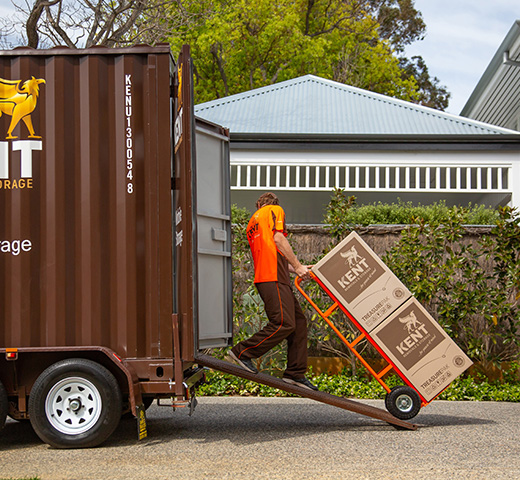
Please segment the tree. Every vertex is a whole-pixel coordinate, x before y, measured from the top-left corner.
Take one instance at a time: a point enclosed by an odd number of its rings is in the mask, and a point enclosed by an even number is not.
[[[421,13],[416,10],[414,4],[414,0],[367,0],[370,7],[370,11],[374,16],[379,24],[378,33],[381,38],[388,40],[397,53],[402,53],[406,45],[423,39],[426,29]]]
[[[170,40],[175,50],[181,43],[188,43],[192,46],[197,80],[196,89],[197,101],[201,102],[256,88],[309,73],[347,83],[351,85],[408,100],[417,99],[417,88],[414,78],[402,76],[397,57],[393,53],[390,42],[379,37],[377,20],[365,9],[365,2],[336,0],[258,0],[253,3],[245,0],[215,0],[204,12],[198,8],[199,2],[182,2],[183,8],[199,14],[199,21],[194,28],[172,33]]]
[[[152,43],[160,38],[164,38],[168,25],[164,20],[167,2],[139,0],[120,0],[116,1],[92,0],[37,0],[31,2],[19,0],[13,2],[17,12],[13,18],[2,19],[1,31],[4,47],[11,47],[15,44],[23,44],[35,48],[63,45],[73,48],[87,48],[97,44],[110,47],[135,44],[144,39]],[[13,41],[14,35],[19,36]],[[142,21],[146,15],[146,22]]]
[[[404,78],[415,78],[419,87],[419,94],[418,103],[433,108],[444,111],[448,107],[450,94],[445,87],[439,85],[439,78],[430,76],[424,60],[421,56],[414,56],[410,59],[402,57],[400,60],[400,64]]]
[[[426,32],[426,26],[420,13],[415,8],[413,0],[369,0],[372,12],[377,19],[379,25],[378,32],[381,38],[387,39],[398,54],[403,53],[406,46],[416,41],[422,41]],[[441,86],[437,77],[431,77],[423,58],[419,56],[415,56],[410,59],[401,55],[399,62],[402,73],[403,79],[414,78],[417,83],[419,95],[415,101],[419,104],[440,110],[445,110],[448,106],[450,95],[445,86]]]

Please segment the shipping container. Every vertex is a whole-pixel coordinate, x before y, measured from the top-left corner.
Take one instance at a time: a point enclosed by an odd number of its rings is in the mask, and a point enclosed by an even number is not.
[[[0,379],[7,396],[9,415],[19,420],[38,410],[45,419],[30,415],[35,430],[45,441],[57,446],[89,446],[102,442],[113,430],[123,409],[137,414],[154,398],[169,397],[178,405],[191,404],[195,384],[201,381],[204,372],[193,361],[198,348],[228,346],[232,335],[231,230],[229,194],[229,132],[193,116],[192,63],[186,46],[176,62],[167,45],[152,47],[32,50],[21,48],[0,53]],[[110,429],[98,429],[95,416],[104,416],[102,387],[97,388],[98,376],[118,383],[122,406],[107,414]],[[81,380],[61,384],[56,379],[82,371]],[[94,405],[93,414],[82,413],[89,402]],[[63,400],[65,388],[73,388],[67,403]],[[5,405],[5,394],[0,389],[0,402]],[[74,412],[67,416],[65,406]]]

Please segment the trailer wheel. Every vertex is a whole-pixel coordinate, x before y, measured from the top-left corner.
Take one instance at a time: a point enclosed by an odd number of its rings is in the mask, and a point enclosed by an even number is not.
[[[57,448],[80,448],[97,446],[107,439],[113,432],[117,426],[121,417],[122,397],[118,383],[110,371],[93,361],[79,358],[60,361],[46,369],[38,378],[32,387],[29,399],[29,411],[31,424],[38,435],[43,441]]]
[[[2,430],[5,424],[7,416],[8,410],[8,399],[6,390],[1,381],[0,383],[0,430]]]
[[[385,405],[387,409],[393,416],[402,420],[408,420],[414,417],[419,413],[421,406],[421,401],[417,392],[410,387],[401,385],[393,388],[390,393],[387,394],[385,398]]]

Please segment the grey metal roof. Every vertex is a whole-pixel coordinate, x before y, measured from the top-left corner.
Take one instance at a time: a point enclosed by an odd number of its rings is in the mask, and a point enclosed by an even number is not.
[[[510,29],[488,66],[461,112],[461,115],[481,121],[490,122],[497,125],[514,129],[520,129],[520,20],[516,20]]]
[[[363,135],[495,135],[519,133],[418,105],[311,75],[306,75],[301,77],[216,100],[200,104],[195,107],[196,115],[230,129],[231,133],[318,135],[322,134]]]

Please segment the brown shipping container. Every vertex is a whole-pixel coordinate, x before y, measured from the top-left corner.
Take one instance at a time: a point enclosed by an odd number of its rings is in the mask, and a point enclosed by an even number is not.
[[[0,56],[0,246],[0,347],[37,347],[98,345],[110,348],[123,358],[172,357],[173,268],[172,183],[172,60],[168,46],[139,48],[111,50],[101,48],[78,51],[61,48],[45,51],[18,49]]]

